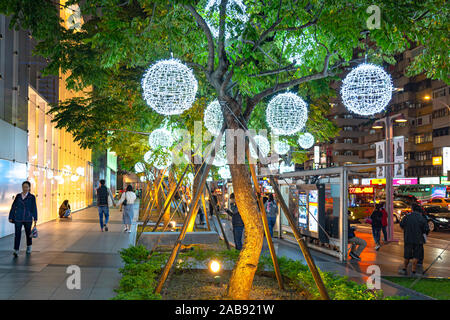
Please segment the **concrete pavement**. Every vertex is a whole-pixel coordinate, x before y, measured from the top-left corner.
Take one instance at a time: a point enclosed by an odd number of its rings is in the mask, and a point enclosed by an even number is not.
[[[110,208],[109,232],[101,232],[98,220],[97,207],[92,207],[73,213],[73,220],[58,219],[38,226],[39,237],[33,240],[33,252],[28,257],[25,253],[26,244],[24,234],[21,243],[21,251],[18,258],[14,258],[12,254],[14,235],[0,238],[0,299],[19,299],[62,300],[85,299],[100,300],[109,299],[115,296],[114,289],[118,285],[120,278],[118,270],[123,264],[119,255],[118,251],[134,243],[136,232],[136,218],[138,214],[138,203],[136,203],[133,227],[133,233],[122,233],[122,215],[118,209]],[[71,265],[76,265],[80,267],[81,275],[81,289],[69,290],[66,283],[70,274],[66,273],[67,267]]]

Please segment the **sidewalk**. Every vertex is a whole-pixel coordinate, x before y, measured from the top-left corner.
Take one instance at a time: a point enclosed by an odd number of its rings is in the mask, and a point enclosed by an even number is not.
[[[118,285],[120,278],[118,270],[123,265],[118,251],[134,243],[136,232],[136,218],[138,214],[138,204],[136,202],[132,233],[122,233],[122,214],[118,209],[110,208],[109,232],[101,232],[98,219],[98,212],[96,207],[92,207],[73,213],[73,220],[55,220],[38,226],[39,238],[33,240],[33,252],[29,257],[25,253],[26,243],[23,231],[19,257],[15,259],[12,254],[14,235],[0,238],[0,299],[15,299],[64,300],[83,299],[100,300],[109,299],[115,296],[113,289]],[[81,270],[81,289],[68,290],[66,281],[70,274],[66,273],[67,267],[71,265],[78,265]]]
[[[321,270],[334,273],[343,276],[347,276],[352,280],[358,283],[365,284],[369,276],[365,273],[368,266],[375,264],[380,266],[382,276],[388,275],[392,275],[393,271],[397,269],[401,262],[402,252],[398,258],[392,257],[383,253],[384,249],[377,252],[373,249],[373,242],[369,238],[369,234],[362,233],[360,236],[364,238],[369,244],[361,256],[362,262],[356,262],[350,261],[346,263],[341,263],[334,257],[310,249],[310,252],[313,257],[317,267]],[[300,249],[294,238],[290,239],[287,236],[282,239],[273,238],[273,240],[277,256],[284,256],[293,260],[298,260],[306,265],[306,262]],[[386,280],[382,279],[381,288],[387,296],[399,295],[400,296],[408,296],[414,300],[426,300],[430,298],[415,291],[405,288]],[[234,246],[231,222],[225,219],[221,219],[228,241]],[[264,241],[263,250],[263,254],[269,254],[267,243],[268,242]],[[377,261],[377,255],[382,256],[385,261],[384,265],[379,265],[381,258]],[[213,220],[217,230],[220,230],[217,220],[214,216]],[[424,267],[428,266],[427,256],[424,262]],[[397,248],[394,250],[398,250],[399,244],[396,244]],[[445,266],[444,269],[448,270],[448,266]],[[221,238],[223,234],[219,231]],[[394,244],[389,244],[389,246],[394,246]],[[389,266],[389,268],[384,267]]]

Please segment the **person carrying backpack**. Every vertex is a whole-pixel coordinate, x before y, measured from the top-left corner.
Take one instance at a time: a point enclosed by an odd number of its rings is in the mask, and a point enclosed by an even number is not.
[[[273,229],[276,222],[276,220],[278,212],[278,208],[273,196],[273,194],[269,194],[268,200],[267,200],[265,204],[267,217],[268,221],[269,231],[272,238],[273,236]]]
[[[110,198],[115,208],[116,205],[113,196],[110,190],[105,185],[105,180],[103,179],[101,180],[100,181],[100,186],[97,190],[97,203],[99,216],[99,220],[101,228],[102,233],[104,231],[102,230],[108,231],[107,222],[108,224],[109,218],[109,206],[108,199]],[[105,216],[105,222],[103,222],[103,216]]]

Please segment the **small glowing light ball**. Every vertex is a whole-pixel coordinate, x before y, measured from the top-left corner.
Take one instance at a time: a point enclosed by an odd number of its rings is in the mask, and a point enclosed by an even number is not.
[[[145,176],[141,176],[140,179],[141,182],[145,182],[147,180]]]
[[[136,173],[140,173],[144,172],[146,167],[144,166],[146,165],[140,162],[139,162],[135,164],[134,168]]]
[[[303,129],[306,123],[308,114],[307,105],[302,99],[295,94],[288,92],[286,93],[279,94],[270,101],[266,110],[266,119],[269,126],[275,134],[282,135],[291,135]]]
[[[152,165],[156,168],[160,170],[164,169],[168,167],[172,164],[172,155],[169,151],[165,154],[161,154],[155,155],[152,151],[148,151],[144,156],[144,161]]]
[[[142,80],[142,86],[144,99],[148,105],[158,113],[165,115],[177,115],[192,107],[198,87],[197,81],[191,69],[186,66],[176,59],[171,59],[160,61],[151,66],[146,72]]]
[[[237,21],[242,24],[245,24],[248,20],[248,15],[245,14],[246,10],[245,4],[240,0],[228,0],[226,8],[226,16],[227,20],[225,24],[225,38],[228,39],[236,36],[240,33],[231,28],[232,25],[236,26]],[[205,19],[212,33],[213,37],[218,38],[219,34],[219,23],[220,19],[219,12],[219,7],[222,0],[208,0],[204,12],[208,14],[212,14],[212,19],[205,17]]]
[[[205,126],[210,133],[214,136],[215,136],[219,135],[224,122],[222,110],[218,100],[214,100],[213,102],[209,104],[205,110],[204,117],[204,122]]]
[[[392,85],[391,77],[380,67],[372,64],[361,64],[350,72],[343,81],[341,89],[341,95],[343,103],[349,110],[357,114],[366,116],[375,114],[382,111],[387,105],[391,99],[393,86]]]
[[[219,174],[224,180],[229,179],[231,178],[231,174],[230,169],[228,165],[222,166],[224,167],[219,168],[218,172]]]
[[[172,229],[176,227],[176,222],[174,221],[170,221],[169,223],[169,227]]]
[[[279,140],[274,143],[274,150],[277,154],[282,155],[286,154],[290,149],[290,146],[286,142],[280,141]]]
[[[307,149],[311,148],[314,144],[315,140],[313,135],[307,132],[303,134],[298,138],[298,143],[303,149]]]
[[[58,176],[54,176],[54,178],[58,183],[59,184],[64,184],[64,178],[62,176],[56,175]]]
[[[52,179],[54,177],[53,172],[49,167],[46,171],[47,177],[48,179]]]
[[[210,270],[214,273],[216,273],[220,271],[221,267],[220,263],[218,261],[214,260],[212,260],[209,265]]]
[[[194,177],[193,173],[189,173],[187,176],[188,179],[191,184],[194,182]]]
[[[261,135],[257,135],[253,137],[255,141],[258,146],[259,152],[265,157],[269,154],[270,150],[270,144],[267,138]],[[250,150],[250,154],[254,159],[258,159],[258,154],[254,147],[254,144],[250,141],[249,140]]]
[[[167,148],[171,147],[173,143],[173,140],[171,132],[163,128],[160,128],[153,131],[152,132],[149,136],[149,141],[148,139],[149,146],[153,149],[154,149],[160,146]]]
[[[79,176],[77,175],[72,175],[71,177],[71,181],[74,182],[78,181],[79,180]]]

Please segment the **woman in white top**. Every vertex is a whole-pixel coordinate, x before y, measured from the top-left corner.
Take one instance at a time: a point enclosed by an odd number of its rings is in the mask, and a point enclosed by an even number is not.
[[[122,193],[121,197],[118,203],[118,205],[124,204],[123,205],[123,216],[124,232],[131,232],[131,225],[134,212],[134,203],[136,199],[136,195],[133,191],[132,186],[128,184],[126,191],[127,192]]]

